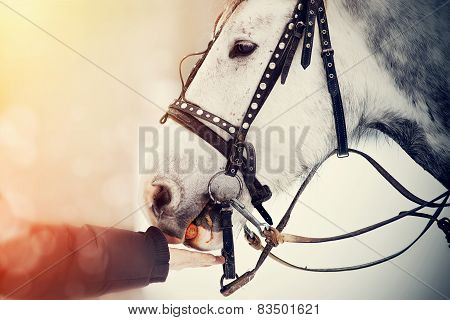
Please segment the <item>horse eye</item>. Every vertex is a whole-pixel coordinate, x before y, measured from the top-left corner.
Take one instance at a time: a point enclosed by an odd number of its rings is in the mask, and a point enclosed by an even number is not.
[[[239,41],[234,44],[234,45],[232,49],[229,54],[229,57],[233,59],[233,58],[240,57],[245,57],[250,55],[256,50],[258,46],[254,43],[249,41]]]

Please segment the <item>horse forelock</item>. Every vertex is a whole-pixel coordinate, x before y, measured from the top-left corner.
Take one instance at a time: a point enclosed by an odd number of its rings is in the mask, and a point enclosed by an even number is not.
[[[234,11],[237,6],[243,2],[247,0],[228,0],[226,4],[226,8],[232,11]]]
[[[239,5],[248,0],[226,0],[226,5],[224,10],[220,15],[217,21],[216,26],[216,30],[221,30],[224,25],[235,11]]]

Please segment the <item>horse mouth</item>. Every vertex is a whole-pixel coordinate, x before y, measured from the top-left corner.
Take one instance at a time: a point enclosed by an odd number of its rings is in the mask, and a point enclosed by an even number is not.
[[[201,251],[209,251],[219,249],[222,247],[222,233],[220,229],[220,214],[207,204],[200,213],[193,220],[184,231],[183,245]]]
[[[215,211],[211,206],[207,205],[200,211],[201,212],[190,221],[184,230],[178,231],[176,235],[172,232],[166,229],[163,224],[160,223],[157,218],[154,225],[158,226],[164,233],[169,244],[182,244],[187,247],[200,251],[211,251],[223,248],[222,247],[222,233],[220,229],[220,213]],[[151,206],[150,205],[149,210],[156,218],[162,212],[159,212],[157,207]],[[175,212],[174,217],[178,216]]]

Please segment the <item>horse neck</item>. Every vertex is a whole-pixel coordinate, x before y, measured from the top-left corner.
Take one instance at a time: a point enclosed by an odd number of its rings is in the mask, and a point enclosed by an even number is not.
[[[359,140],[362,136],[372,134],[374,129],[390,137],[417,163],[432,175],[448,189],[450,185],[450,156],[448,152],[450,145],[448,120],[445,120],[445,102],[420,92],[424,88],[414,87],[414,83],[420,84],[420,81],[411,81],[405,84],[405,70],[401,70],[401,65],[393,65],[392,61],[394,54],[399,59],[410,59],[417,55],[416,47],[407,45],[410,39],[400,36],[387,44],[387,49],[383,47],[383,41],[389,41],[393,34],[374,36],[376,25],[383,25],[387,27],[390,23],[384,24],[380,20],[389,21],[397,13],[386,10],[386,16],[377,16],[377,22],[372,21],[371,5],[350,0],[329,1],[330,32],[335,44],[338,72],[343,73],[340,80],[347,113],[351,115],[349,124],[351,133],[350,139]],[[430,61],[435,65],[439,65],[441,61]],[[425,78],[430,71],[424,69]],[[418,40],[425,41],[425,35]],[[422,63],[416,60],[409,63]],[[443,84],[431,82],[437,86]],[[443,60],[441,65],[445,65]]]

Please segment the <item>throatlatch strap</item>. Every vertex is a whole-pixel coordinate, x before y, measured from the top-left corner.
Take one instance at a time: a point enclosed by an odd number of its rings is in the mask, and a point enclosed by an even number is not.
[[[334,51],[332,47],[326,13],[324,8],[323,1],[321,1],[322,3],[318,10],[319,27],[322,50],[322,56],[325,70],[328,89],[331,98],[334,116],[337,140],[337,154],[340,158],[349,156],[348,148],[347,133],[344,110],[342,100],[334,59]]]

